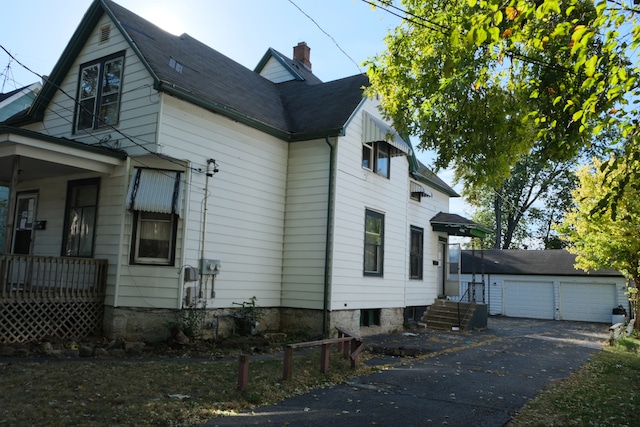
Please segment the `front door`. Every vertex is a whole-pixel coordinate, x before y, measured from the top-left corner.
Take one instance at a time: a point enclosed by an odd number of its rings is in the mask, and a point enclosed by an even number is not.
[[[14,231],[12,247],[12,254],[31,255],[33,233],[33,229],[36,216],[37,193],[29,193],[27,194],[21,194],[17,195],[15,216],[14,225]]]

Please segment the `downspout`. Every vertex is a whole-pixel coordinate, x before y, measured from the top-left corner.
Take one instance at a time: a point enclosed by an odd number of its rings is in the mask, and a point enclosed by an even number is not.
[[[329,295],[329,279],[330,273],[329,269],[330,253],[331,221],[332,216],[333,186],[334,149],[334,146],[329,141],[328,135],[325,139],[325,143],[330,147],[328,190],[327,213],[327,218],[325,242],[324,282],[323,303],[323,327],[322,325],[323,336],[328,337],[328,317]]]

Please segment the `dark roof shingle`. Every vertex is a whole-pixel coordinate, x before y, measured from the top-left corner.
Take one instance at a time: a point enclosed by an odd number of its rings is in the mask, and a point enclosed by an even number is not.
[[[610,269],[585,272],[574,267],[576,256],[564,250],[465,250],[462,253],[462,263],[461,268],[463,274],[479,273],[509,275],[541,275],[564,276],[621,276],[620,272]]]

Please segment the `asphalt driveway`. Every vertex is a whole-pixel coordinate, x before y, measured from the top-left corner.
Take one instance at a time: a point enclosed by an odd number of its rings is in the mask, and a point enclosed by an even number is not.
[[[353,426],[503,426],[526,401],[557,379],[566,378],[606,344],[609,324],[519,319],[491,317],[487,329],[478,331],[443,333],[422,331],[413,336],[405,334],[383,335],[365,338],[368,347],[378,355],[366,363],[393,366],[378,373],[354,379],[352,383],[314,391],[288,399],[275,405],[258,408],[252,412],[211,420],[206,426],[286,425],[291,426],[322,425]],[[426,354],[427,358],[398,357],[393,354]]]

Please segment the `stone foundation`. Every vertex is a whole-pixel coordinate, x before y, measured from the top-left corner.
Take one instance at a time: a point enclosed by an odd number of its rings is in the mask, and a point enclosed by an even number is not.
[[[242,332],[238,330],[237,315],[241,309],[220,309],[194,310],[127,308],[106,306],[105,309],[103,329],[105,337],[111,339],[122,338],[128,341],[145,341],[154,342],[163,341],[170,337],[172,328],[177,326],[183,329],[191,327],[197,328],[203,339],[212,339],[225,338]],[[272,331],[278,331],[280,323],[280,308],[262,308],[262,316],[256,328],[257,332]]]
[[[281,315],[280,316],[281,322],[280,327],[281,331],[286,333],[299,332],[313,336],[322,335],[323,319],[323,311],[321,310],[286,308],[280,308]]]
[[[170,337],[172,328],[177,325],[183,329],[190,327],[196,328],[204,339],[226,338],[243,332],[238,329],[237,316],[241,309],[235,308],[196,310],[156,309],[111,307],[106,306],[104,318],[104,335],[110,339],[120,338],[130,341],[145,341],[154,342],[163,341]],[[302,333],[311,336],[318,336],[323,334],[323,310],[284,308],[261,308],[262,316],[257,327],[257,332],[271,332]],[[337,336],[336,326],[363,336],[389,333],[402,330],[404,322],[404,308],[382,308],[380,312],[379,325],[360,326],[361,310],[337,310],[329,313],[327,329],[331,337]]]
[[[331,337],[336,336],[336,326],[351,332],[358,334],[362,336],[366,336],[389,333],[403,330],[404,318],[404,308],[384,308],[380,309],[380,325],[360,326],[360,322],[361,310],[344,310],[334,311],[330,313],[330,319],[329,326]]]

